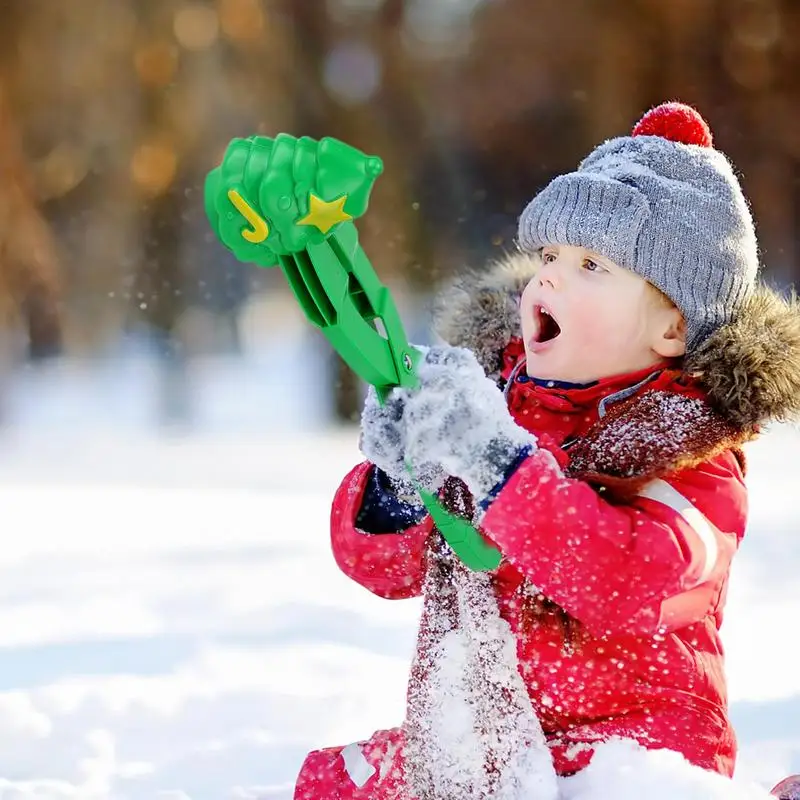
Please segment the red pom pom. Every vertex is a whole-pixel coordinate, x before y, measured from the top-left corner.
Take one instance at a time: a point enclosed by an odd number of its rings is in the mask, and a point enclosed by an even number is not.
[[[701,115],[693,108],[685,104],[674,102],[670,102],[659,105],[647,112],[634,127],[632,132],[633,136],[642,135],[659,136],[675,142],[711,147],[713,139],[708,125]]]

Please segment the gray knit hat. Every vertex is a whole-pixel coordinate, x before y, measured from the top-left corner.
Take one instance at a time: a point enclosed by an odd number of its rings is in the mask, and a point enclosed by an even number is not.
[[[631,136],[614,138],[597,147],[574,172],[557,177],[528,204],[519,221],[519,243],[524,251],[534,251],[546,245],[567,244],[589,248],[642,276],[666,294],[682,312],[687,322],[687,352],[694,349],[721,326],[731,321],[754,288],[758,269],[758,249],[751,212],[729,160],[713,146],[709,128],[697,111],[683,104],[667,103],[650,110],[635,126]]]

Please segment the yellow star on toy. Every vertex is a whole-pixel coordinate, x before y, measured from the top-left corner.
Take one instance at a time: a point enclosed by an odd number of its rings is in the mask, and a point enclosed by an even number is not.
[[[310,210],[307,216],[297,222],[296,225],[315,225],[324,235],[337,223],[352,219],[353,218],[342,209],[347,199],[347,195],[330,202],[325,201],[311,193],[309,194]]]

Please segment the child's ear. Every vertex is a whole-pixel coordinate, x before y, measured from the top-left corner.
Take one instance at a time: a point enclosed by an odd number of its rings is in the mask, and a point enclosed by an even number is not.
[[[677,358],[683,356],[686,351],[686,323],[683,316],[677,308],[665,309],[666,317],[652,349],[662,358]]]

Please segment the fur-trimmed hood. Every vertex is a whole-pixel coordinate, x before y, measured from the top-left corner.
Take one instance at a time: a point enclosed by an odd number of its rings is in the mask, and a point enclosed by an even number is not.
[[[708,402],[728,423],[743,431],[752,431],[774,421],[794,421],[800,418],[800,303],[794,294],[788,299],[761,283],[734,321],[722,327],[685,358],[683,371],[698,382],[708,394]],[[499,377],[503,351],[513,337],[521,336],[518,299],[540,263],[537,255],[520,253],[507,256],[482,271],[465,274],[440,293],[435,306],[434,325],[437,334],[449,344],[471,349],[489,376]]]

